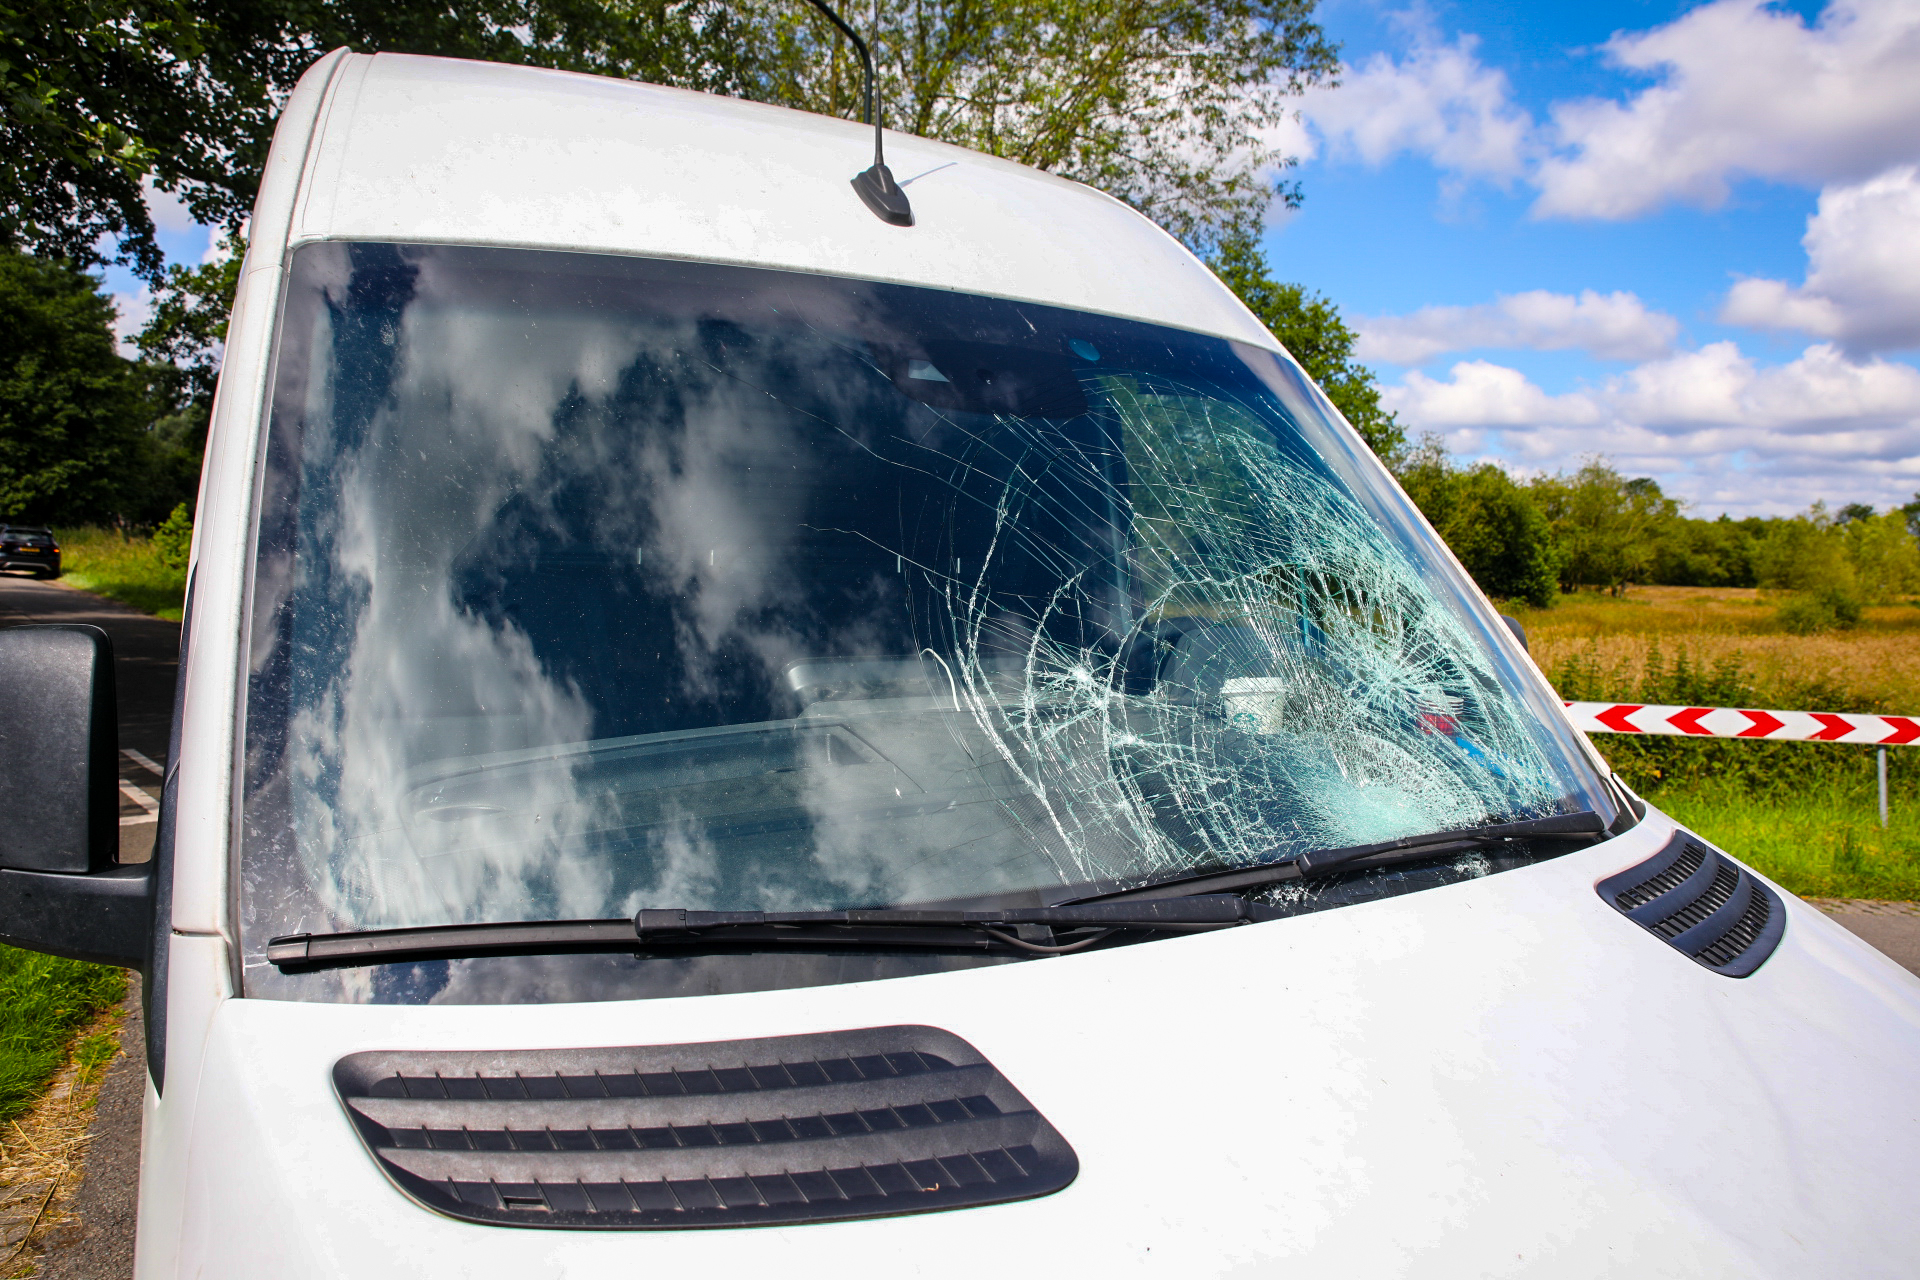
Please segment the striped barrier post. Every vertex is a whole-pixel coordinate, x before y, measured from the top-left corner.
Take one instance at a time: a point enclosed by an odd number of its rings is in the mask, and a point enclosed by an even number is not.
[[[1920,745],[1920,716],[1877,715],[1615,703],[1569,702],[1564,703],[1575,725],[1584,732],[1741,738],[1757,740],[1834,742],[1878,746],[1879,816],[1884,829],[1889,815],[1886,746]]]

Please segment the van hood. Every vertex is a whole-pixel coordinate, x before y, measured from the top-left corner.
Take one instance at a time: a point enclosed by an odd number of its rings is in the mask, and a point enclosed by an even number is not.
[[[991,1272],[1195,1277],[1878,1275],[1908,1274],[1920,1243],[1911,1190],[1920,1183],[1920,982],[1793,898],[1780,949],[1747,979],[1715,975],[1624,918],[1594,892],[1596,882],[1650,856],[1674,829],[1655,813],[1624,837],[1538,866],[1388,900],[1227,931],[1024,964],[841,986],[697,998],[571,1005],[406,1007],[226,1000],[213,1019],[195,1087],[180,1237],[142,1249],[143,1276],[600,1277],[627,1274],[978,1276]],[[894,1025],[931,1025],[970,1041],[1073,1146],[1080,1173],[1063,1191],[1015,1203],[850,1222],[715,1230],[569,1231],[474,1225],[424,1210],[388,1182],[359,1140],[332,1088],[334,1063],[352,1052],[660,1045]]]

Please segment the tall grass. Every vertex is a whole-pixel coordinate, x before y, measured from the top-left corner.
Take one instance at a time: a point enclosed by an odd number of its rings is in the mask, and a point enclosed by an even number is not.
[[[1618,599],[1588,596],[1527,618],[1534,654],[1562,696],[1570,700],[1755,707],[1816,711],[1920,714],[1920,609],[1907,604],[1871,609],[1858,631],[1801,638],[1783,632],[1752,592],[1666,588]],[[1892,824],[1882,831],[1877,820],[1876,749],[1866,746],[1599,734],[1592,741],[1629,785],[1681,821],[1794,891],[1809,896],[1920,899],[1920,747],[1892,748],[1888,754]]]
[[[1753,588],[1650,587],[1636,587],[1620,598],[1592,591],[1560,596],[1550,609],[1533,609],[1518,600],[1502,606],[1521,620],[1531,633],[1549,642],[1609,635],[1647,636],[1661,634],[1793,637],[1778,613],[1790,597]],[[1858,626],[1832,637],[1841,640],[1893,636],[1920,639],[1920,612],[1911,601],[1865,607]]]
[[[185,587],[185,570],[168,568],[161,560],[150,537],[124,538],[114,531],[88,526],[55,531],[62,553],[63,578],[71,585],[116,600],[163,619],[180,621]]]
[[[1800,802],[1758,803],[1738,790],[1701,786],[1678,786],[1662,790],[1655,801],[1676,820],[1736,854],[1791,891],[1803,896],[1905,900],[1920,900],[1920,812],[1910,794],[1894,801],[1891,826],[1880,829],[1871,795],[1811,796]]]
[[[126,974],[121,970],[0,946],[0,1123],[10,1120],[32,1105],[66,1057],[72,1036],[101,1012],[119,1002],[126,995]]]

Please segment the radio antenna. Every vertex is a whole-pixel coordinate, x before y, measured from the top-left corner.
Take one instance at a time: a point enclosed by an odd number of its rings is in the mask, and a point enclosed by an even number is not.
[[[874,164],[851,179],[851,184],[862,201],[874,214],[889,224],[905,227],[914,225],[914,216],[907,196],[884,163],[882,129],[877,93],[875,65],[867,44],[824,0],[809,0],[853,45],[863,64],[865,77],[864,92],[865,110],[862,121],[872,123],[874,130]]]

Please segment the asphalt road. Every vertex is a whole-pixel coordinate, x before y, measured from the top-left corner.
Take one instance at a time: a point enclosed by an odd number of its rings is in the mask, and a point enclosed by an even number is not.
[[[1884,902],[1832,899],[1814,900],[1819,908],[1858,936],[1913,973],[1920,976],[1920,904],[1903,902]]]
[[[91,623],[107,631],[114,644],[122,749],[122,862],[144,861],[150,856],[154,831],[150,812],[157,798],[171,721],[179,626],[59,585],[0,572],[0,627],[45,622]],[[126,1053],[108,1072],[95,1113],[92,1141],[76,1206],[81,1221],[55,1234],[35,1280],[131,1280],[137,1199],[139,1141],[145,1070],[138,1007],[133,1008],[123,1040]],[[1833,918],[1920,976],[1920,908],[1912,904],[1857,903],[1827,900],[1817,904]]]

